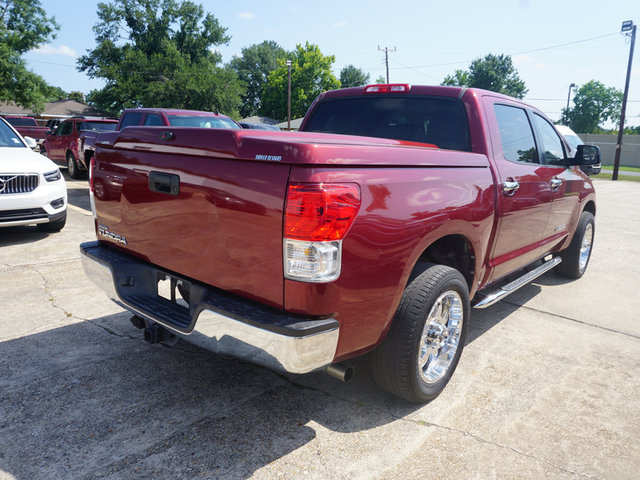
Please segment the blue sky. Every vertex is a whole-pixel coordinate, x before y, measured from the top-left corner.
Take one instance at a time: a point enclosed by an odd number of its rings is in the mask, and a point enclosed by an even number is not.
[[[216,16],[231,37],[230,44],[218,47],[226,63],[243,48],[267,40],[274,40],[287,50],[307,41],[318,45],[324,55],[335,55],[334,71],[337,77],[344,66],[352,64],[370,73],[372,82],[385,73],[384,54],[378,46],[397,50],[389,55],[390,81],[417,84],[438,84],[457,68],[466,69],[472,60],[490,53],[511,55],[521,78],[526,82],[529,91],[525,99],[555,120],[566,103],[570,83],[581,85],[593,79],[623,90],[629,53],[629,40],[618,32],[624,19],[640,23],[640,4],[637,0],[589,1],[508,0],[435,2],[410,0],[389,2],[352,0],[312,2],[286,0],[227,2],[195,0]],[[86,93],[104,84],[99,80],[92,80],[74,68],[76,58],[95,46],[93,27],[97,21],[97,0],[40,0],[43,7],[61,26],[55,40],[24,56],[29,68],[66,91],[79,90]],[[636,45],[626,124],[636,127],[640,122],[640,45]]]

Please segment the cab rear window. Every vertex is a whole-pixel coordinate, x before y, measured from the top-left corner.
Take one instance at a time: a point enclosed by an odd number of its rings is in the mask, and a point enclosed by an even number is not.
[[[471,145],[467,118],[462,103],[456,99],[441,97],[421,97],[415,96],[375,96],[344,98],[327,101],[316,106],[306,126],[305,131],[386,138],[432,144],[443,149],[470,151]]]

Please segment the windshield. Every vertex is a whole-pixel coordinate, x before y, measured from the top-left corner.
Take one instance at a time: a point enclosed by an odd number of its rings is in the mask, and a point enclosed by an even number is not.
[[[13,131],[5,122],[0,120],[0,147],[16,147],[20,148],[25,146],[17,135]]]
[[[228,118],[222,117],[199,115],[168,115],[169,123],[173,126],[195,127],[202,128],[236,129],[242,128],[232,120]]]
[[[80,123],[79,128],[80,131],[86,130],[95,131],[115,131],[118,122],[104,122],[87,121]]]
[[[368,96],[344,98],[329,100],[319,104],[312,113],[304,131],[376,137],[432,144],[443,149],[470,151],[470,137],[464,107],[457,99],[441,97],[401,96]]]
[[[38,126],[34,118],[22,117],[20,118],[6,118],[7,122],[14,126],[23,127],[23,126],[27,126],[31,127]]]

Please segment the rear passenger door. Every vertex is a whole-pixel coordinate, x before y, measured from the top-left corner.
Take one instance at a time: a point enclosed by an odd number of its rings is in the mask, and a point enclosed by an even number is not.
[[[496,169],[497,183],[498,222],[491,263],[494,268],[491,280],[496,280],[540,258],[546,248],[544,236],[551,208],[552,194],[551,179],[558,174],[557,169],[542,165],[540,161],[540,149],[535,137],[530,112],[523,105],[500,98],[488,96],[484,98],[485,113],[487,117]]]

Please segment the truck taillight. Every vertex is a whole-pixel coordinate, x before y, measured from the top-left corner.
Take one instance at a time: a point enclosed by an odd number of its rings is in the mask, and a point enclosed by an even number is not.
[[[310,282],[328,282],[337,279],[340,273],[342,241],[352,224],[360,207],[360,191],[357,184],[324,184],[320,183],[300,184],[289,184],[287,195],[284,224],[284,275],[289,279]]]
[[[90,191],[93,192],[94,190],[94,176],[93,176],[95,165],[95,155],[93,155],[90,160],[89,171],[89,183]]]
[[[91,210],[93,215],[94,219],[97,219],[97,214],[95,206],[94,182],[95,164],[95,154],[90,158],[89,169],[89,193]]]

